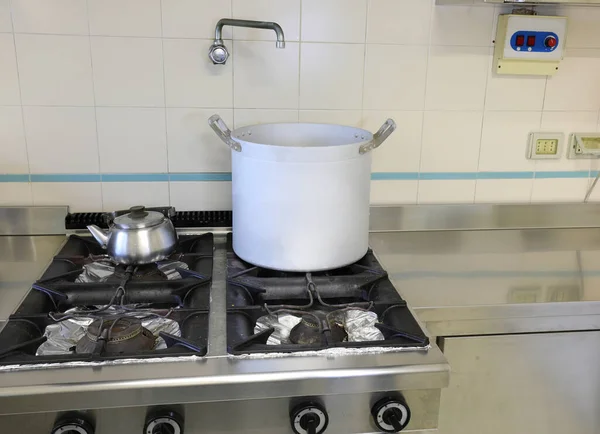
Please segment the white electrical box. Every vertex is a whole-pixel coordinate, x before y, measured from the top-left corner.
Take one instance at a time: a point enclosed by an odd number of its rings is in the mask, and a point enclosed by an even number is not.
[[[596,132],[591,133],[574,133],[570,135],[569,142],[569,150],[568,157],[572,159],[585,159],[600,158],[600,133]]]
[[[529,142],[527,158],[532,159],[559,159],[562,152],[564,140],[564,133],[540,132],[536,132],[529,135]]]
[[[566,39],[567,17],[553,16],[521,15],[508,14],[499,16],[495,42],[494,61],[494,70],[499,74],[532,75],[553,75],[559,69],[559,65],[564,56]]]

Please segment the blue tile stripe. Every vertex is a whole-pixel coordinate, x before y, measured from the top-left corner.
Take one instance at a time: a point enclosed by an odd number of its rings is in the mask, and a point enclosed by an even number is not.
[[[19,182],[55,182],[59,183],[70,182],[76,183],[85,182],[182,182],[189,181],[216,182],[231,181],[232,175],[228,172],[199,172],[197,173],[127,173],[103,174],[0,174],[0,183]],[[375,181],[462,180],[495,180],[518,179],[565,179],[594,177],[599,173],[596,171],[574,170],[576,171],[510,171],[488,172],[375,172],[371,174],[371,179]]]

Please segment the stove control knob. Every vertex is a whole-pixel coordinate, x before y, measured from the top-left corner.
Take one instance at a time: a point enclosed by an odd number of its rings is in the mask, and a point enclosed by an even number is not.
[[[183,434],[183,418],[178,413],[167,410],[163,410],[159,411],[153,412],[147,416],[143,434]]]
[[[308,402],[296,406],[290,413],[291,424],[293,431],[297,434],[320,434],[325,432],[329,421],[327,412],[323,406],[314,402]]]
[[[57,419],[51,432],[51,434],[94,434],[94,426],[80,414],[70,414],[64,416]]]
[[[379,401],[372,407],[371,411],[375,424],[380,431],[387,433],[394,433],[402,431],[409,423],[411,415],[410,410],[403,398],[392,398],[388,397]]]

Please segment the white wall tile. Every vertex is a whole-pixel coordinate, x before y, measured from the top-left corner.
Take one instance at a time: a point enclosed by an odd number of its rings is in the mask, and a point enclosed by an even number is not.
[[[562,62],[556,75],[548,78],[544,107],[545,110],[600,110],[600,104],[600,68],[600,50],[570,49]]]
[[[167,173],[167,149],[166,138],[165,109],[151,108],[118,108],[98,107],[96,112],[97,120],[98,141],[100,160],[100,172],[105,173],[157,173]]]
[[[360,109],[362,104],[362,95],[364,60],[364,46],[356,44],[301,44],[300,90],[300,108],[305,109]]]
[[[173,206],[178,210],[232,210],[232,204],[231,182],[170,182],[170,188],[171,206]]]
[[[298,122],[299,115],[297,110],[279,110],[257,109],[234,109],[234,129],[243,126],[266,123],[277,123]]]
[[[540,129],[541,112],[485,112],[479,163],[479,171],[527,171],[535,169],[535,160],[526,160],[526,152],[529,133]]]
[[[59,183],[32,183],[31,186],[34,206],[51,205],[69,205],[69,212],[93,212],[102,211],[102,199],[101,186],[100,182],[66,183],[57,182]]]
[[[337,42],[360,43],[365,42],[365,31],[367,11],[367,0],[302,0],[302,25],[301,36],[303,41],[326,42]]]
[[[492,46],[492,41],[491,34],[493,25],[494,13],[494,8],[487,6],[438,6],[433,7],[431,45],[438,45],[486,46]]]
[[[479,112],[447,112],[424,112],[424,118],[422,148],[420,170],[427,172],[464,172],[477,171],[483,114]]]
[[[565,15],[568,17],[567,36],[567,48],[600,48],[600,27],[598,24],[600,21],[600,9],[596,7],[588,7],[576,6],[564,7],[559,7],[558,15]]]
[[[546,84],[546,76],[524,76],[498,75],[491,70],[494,69],[489,67],[485,105],[486,110],[541,110],[544,102],[544,95]]]
[[[31,187],[31,183],[0,183],[0,205],[7,206],[29,206],[33,204],[32,198]]]
[[[94,108],[64,107],[23,107],[30,169],[31,173],[99,173],[98,151],[96,133],[96,124]]]
[[[239,19],[244,19],[264,21],[273,21],[278,23],[283,29],[286,41],[300,41],[300,0],[232,0],[233,16]],[[260,40],[275,41],[275,35],[273,31],[260,29],[254,29],[235,27],[233,30],[234,38],[238,40]]]
[[[418,204],[437,203],[474,203],[476,180],[419,180],[418,193]]]
[[[565,141],[561,158],[557,160],[537,160],[536,165],[536,171],[563,170],[589,170],[592,160],[584,159],[572,159],[566,158],[569,135],[574,132],[589,132],[596,131],[597,127],[597,112],[570,112],[548,111],[542,113],[541,127],[540,130],[551,132],[563,132],[565,135]]]
[[[371,190],[370,203],[374,205],[416,204],[417,198],[418,180],[391,180],[389,181],[371,181]]]
[[[88,37],[80,36],[68,36],[15,34],[22,100],[24,105],[57,105],[80,106],[93,106],[94,102],[90,48]]]
[[[21,108],[16,107],[0,107],[0,174],[6,173],[19,174],[29,173],[27,153]]]
[[[477,180],[475,198],[475,203],[526,203],[530,201],[533,182],[533,178],[529,179],[481,179]]]
[[[89,16],[89,24],[90,34],[94,35],[117,36],[134,36],[161,37],[161,5],[160,0],[88,0]]]
[[[163,37],[186,38],[201,38],[210,39],[214,38],[216,24],[222,18],[231,18],[231,2],[220,0],[162,0],[162,13]],[[224,39],[231,39],[231,27],[225,27],[223,34]]]
[[[164,53],[165,86],[167,106],[176,107],[233,107],[233,66],[234,60],[233,51],[229,46],[229,51],[232,56],[225,65],[214,65],[204,53],[207,53],[212,42],[203,40],[179,39],[165,39],[163,43]]]
[[[0,0],[0,32],[12,32],[13,29],[12,24],[11,17],[10,4],[9,0]]]
[[[133,206],[140,205],[149,207],[158,206],[169,206],[169,182],[102,182],[102,202],[104,211],[111,211],[115,210],[128,209]]]
[[[21,101],[19,89],[19,80],[17,70],[17,65],[15,53],[15,44],[12,34],[0,34],[0,105],[19,105]]]
[[[208,118],[217,112],[229,127],[233,129],[233,109],[190,109],[168,108],[167,115],[169,172],[226,172],[231,170],[231,151],[216,135],[207,122]]]
[[[335,124],[350,126],[361,128],[362,126],[362,111],[358,110],[299,110],[299,122]]]
[[[411,110],[422,110],[424,106],[428,49],[424,46],[400,46],[368,44],[366,51],[363,108],[368,109]]]
[[[151,107],[164,106],[164,94],[163,71],[162,48],[160,39],[129,38],[111,37],[91,37],[92,56],[96,103],[101,106],[146,106]]]
[[[88,35],[88,26],[86,2],[81,0],[12,0],[12,10],[14,26],[14,31],[21,33],[38,33],[53,34]]]
[[[372,43],[407,44],[407,45],[416,44],[424,45],[429,43],[430,18],[433,2],[428,0],[369,0],[367,31],[367,42]]]
[[[234,41],[235,56],[234,85],[234,103],[236,108],[276,108],[289,109],[298,107],[298,79],[299,43],[287,43],[285,49],[277,49],[274,43],[264,41]]]
[[[576,178],[572,179],[534,179],[531,201],[534,202],[582,202],[587,191],[589,180],[588,178]]]
[[[425,106],[427,110],[482,110],[484,103],[486,81],[491,58],[491,52],[489,48],[473,47],[448,47],[432,46],[430,49],[427,80],[426,99]]]
[[[372,172],[418,172],[421,149],[421,137],[423,113],[419,111],[391,112],[393,111],[365,111],[363,114],[363,128],[373,133],[377,131],[387,118],[391,118],[395,121],[397,128],[381,146],[374,150],[372,168]]]

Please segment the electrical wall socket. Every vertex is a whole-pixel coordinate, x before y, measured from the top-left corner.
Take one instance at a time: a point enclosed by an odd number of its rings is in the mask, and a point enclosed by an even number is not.
[[[590,133],[572,133],[569,138],[569,147],[568,158],[573,159],[593,159],[600,158],[600,133],[596,132]]]
[[[529,135],[527,158],[532,159],[559,159],[561,155],[564,141],[564,133],[540,132],[534,132]]]

